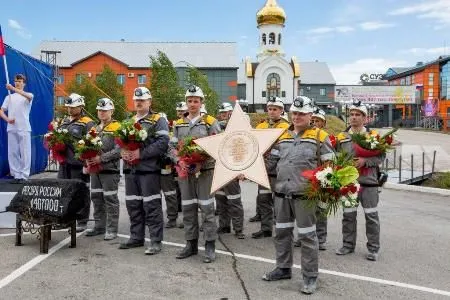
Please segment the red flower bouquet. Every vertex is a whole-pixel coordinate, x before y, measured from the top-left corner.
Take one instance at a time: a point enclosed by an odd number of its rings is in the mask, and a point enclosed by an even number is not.
[[[175,167],[180,178],[186,178],[190,174],[195,174],[197,178],[200,174],[199,172],[195,173],[195,171],[199,164],[203,163],[208,157],[205,151],[199,146],[194,142],[195,138],[196,137],[188,136],[182,140],[178,142],[177,148],[176,152],[180,162],[184,162],[188,166],[188,170],[183,169],[177,164]]]
[[[81,159],[79,160],[85,161],[93,158],[100,155],[103,144],[95,129],[96,128],[92,128],[86,135],[83,139],[79,140],[75,148],[75,152],[76,158]],[[91,164],[86,166],[87,172],[90,173],[99,173],[102,169],[102,164],[95,164],[93,165]]]
[[[115,143],[121,148],[129,151],[133,151],[139,149],[144,141],[148,138],[148,132],[143,128],[141,124],[132,120],[126,120],[120,123],[120,127],[116,130],[114,134],[115,138]],[[135,165],[139,163],[139,159],[136,159],[132,161],[127,161],[127,163],[131,165]]]
[[[356,206],[358,202],[357,198],[360,187],[357,180],[359,176],[358,171],[352,164],[350,157],[344,153],[338,153],[332,162],[312,170],[303,171],[302,175],[309,180],[309,184],[307,190],[308,204],[311,206],[318,206],[321,210],[322,215],[327,216],[337,211],[339,207],[351,208]]]
[[[73,138],[71,134],[65,129],[60,128],[62,121],[61,119],[57,119],[49,123],[48,128],[48,132],[44,136],[44,147],[50,151],[51,157],[55,160],[60,164],[64,164],[66,161],[66,145],[73,143]]]

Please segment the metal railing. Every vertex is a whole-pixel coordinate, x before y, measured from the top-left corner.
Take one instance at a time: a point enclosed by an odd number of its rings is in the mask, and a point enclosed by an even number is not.
[[[437,152],[435,149],[433,152],[433,156],[431,164],[431,169],[427,168],[426,159],[426,153],[422,151],[421,158],[421,166],[417,167],[419,160],[415,159],[414,154],[411,154],[410,157],[409,162],[401,155],[397,156],[397,149],[389,153],[385,159],[382,164],[382,169],[387,172],[394,176],[398,173],[398,183],[409,184],[416,183],[424,180],[430,178],[434,174],[435,168],[436,156]],[[409,172],[409,178],[404,172]]]

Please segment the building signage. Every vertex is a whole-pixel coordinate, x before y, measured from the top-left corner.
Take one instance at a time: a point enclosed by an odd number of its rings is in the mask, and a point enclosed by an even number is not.
[[[353,85],[355,86],[347,85],[341,86],[335,85],[335,102],[345,102],[349,103],[353,101],[360,101],[366,104],[415,104],[416,86],[367,86]]]

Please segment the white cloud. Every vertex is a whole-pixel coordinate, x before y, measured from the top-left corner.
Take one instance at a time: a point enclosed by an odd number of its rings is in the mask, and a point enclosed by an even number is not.
[[[354,30],[354,28],[349,26],[339,26],[337,27],[320,27],[311,29],[306,32],[309,34],[325,34],[332,33],[336,32],[343,33],[349,32]]]
[[[425,1],[419,4],[412,5],[403,7],[392,11],[388,14],[395,16],[408,15],[415,15],[419,18],[424,19],[431,19],[440,25],[434,27],[436,29],[440,29],[444,26],[450,26],[450,0],[435,0],[433,1]]]
[[[244,40],[248,39],[248,36],[244,35],[243,35],[239,37],[241,38],[240,39]]]
[[[344,33],[354,31],[354,28],[349,26],[338,26],[337,28],[336,26],[336,31],[342,33]]]
[[[11,28],[18,30],[23,30],[23,28],[19,23],[19,22],[15,20],[9,19],[8,22],[8,26]]]
[[[9,19],[8,22],[8,26],[13,29],[15,30],[16,34],[23,38],[24,39],[29,39],[33,36],[17,21],[12,19]]]
[[[449,49],[446,47],[436,47],[434,48],[412,48],[405,50],[400,51],[400,53],[408,54],[412,54],[417,56],[421,56],[429,54],[430,55],[438,56],[439,55],[443,55],[447,53]]]
[[[366,22],[360,23],[360,26],[362,30],[370,31],[375,30],[386,28],[394,27],[395,25],[391,23],[384,23],[376,21],[372,21],[370,22]]]
[[[396,67],[407,66],[406,61],[398,60],[392,60],[381,58],[363,58],[365,59],[360,59],[353,62],[337,65],[330,65],[330,69],[338,85],[339,84],[359,84],[361,74],[366,73],[378,73],[383,74],[391,67]]]

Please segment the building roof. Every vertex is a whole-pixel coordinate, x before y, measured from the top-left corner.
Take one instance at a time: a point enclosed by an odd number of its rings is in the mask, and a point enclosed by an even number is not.
[[[299,80],[301,80],[301,84],[337,84],[326,62],[298,62],[300,70],[300,75]],[[246,78],[245,61],[240,66],[238,72],[238,84],[246,84]],[[254,74],[257,67],[259,63],[251,62],[252,68],[252,74]]]
[[[390,68],[390,69],[397,74],[399,74],[405,72],[410,69],[412,68],[410,67],[394,67]]]
[[[450,61],[450,55],[445,55],[447,56],[440,56],[435,60],[429,62],[423,63],[418,63],[416,66],[407,68],[390,68],[386,74],[385,77],[386,80],[392,80],[414,74],[423,70],[428,66],[434,64],[438,63],[441,64]],[[392,71],[389,75],[389,70],[393,70],[396,74],[392,74]],[[397,72],[396,69],[400,71],[401,72]],[[400,69],[405,69],[403,70]]]
[[[115,41],[42,41],[38,47],[33,52],[33,57],[40,58],[42,50],[53,51],[62,51],[57,56],[57,64],[61,67],[70,67],[75,62],[80,61],[89,56],[100,51],[122,62],[132,68],[149,67],[150,63],[149,55],[156,55],[158,49],[167,55],[174,65],[181,62],[184,64],[194,66],[198,68],[238,68],[238,63],[237,44],[234,42],[137,42]]]
[[[301,84],[337,84],[326,62],[299,62],[300,70],[300,77],[299,79]]]

